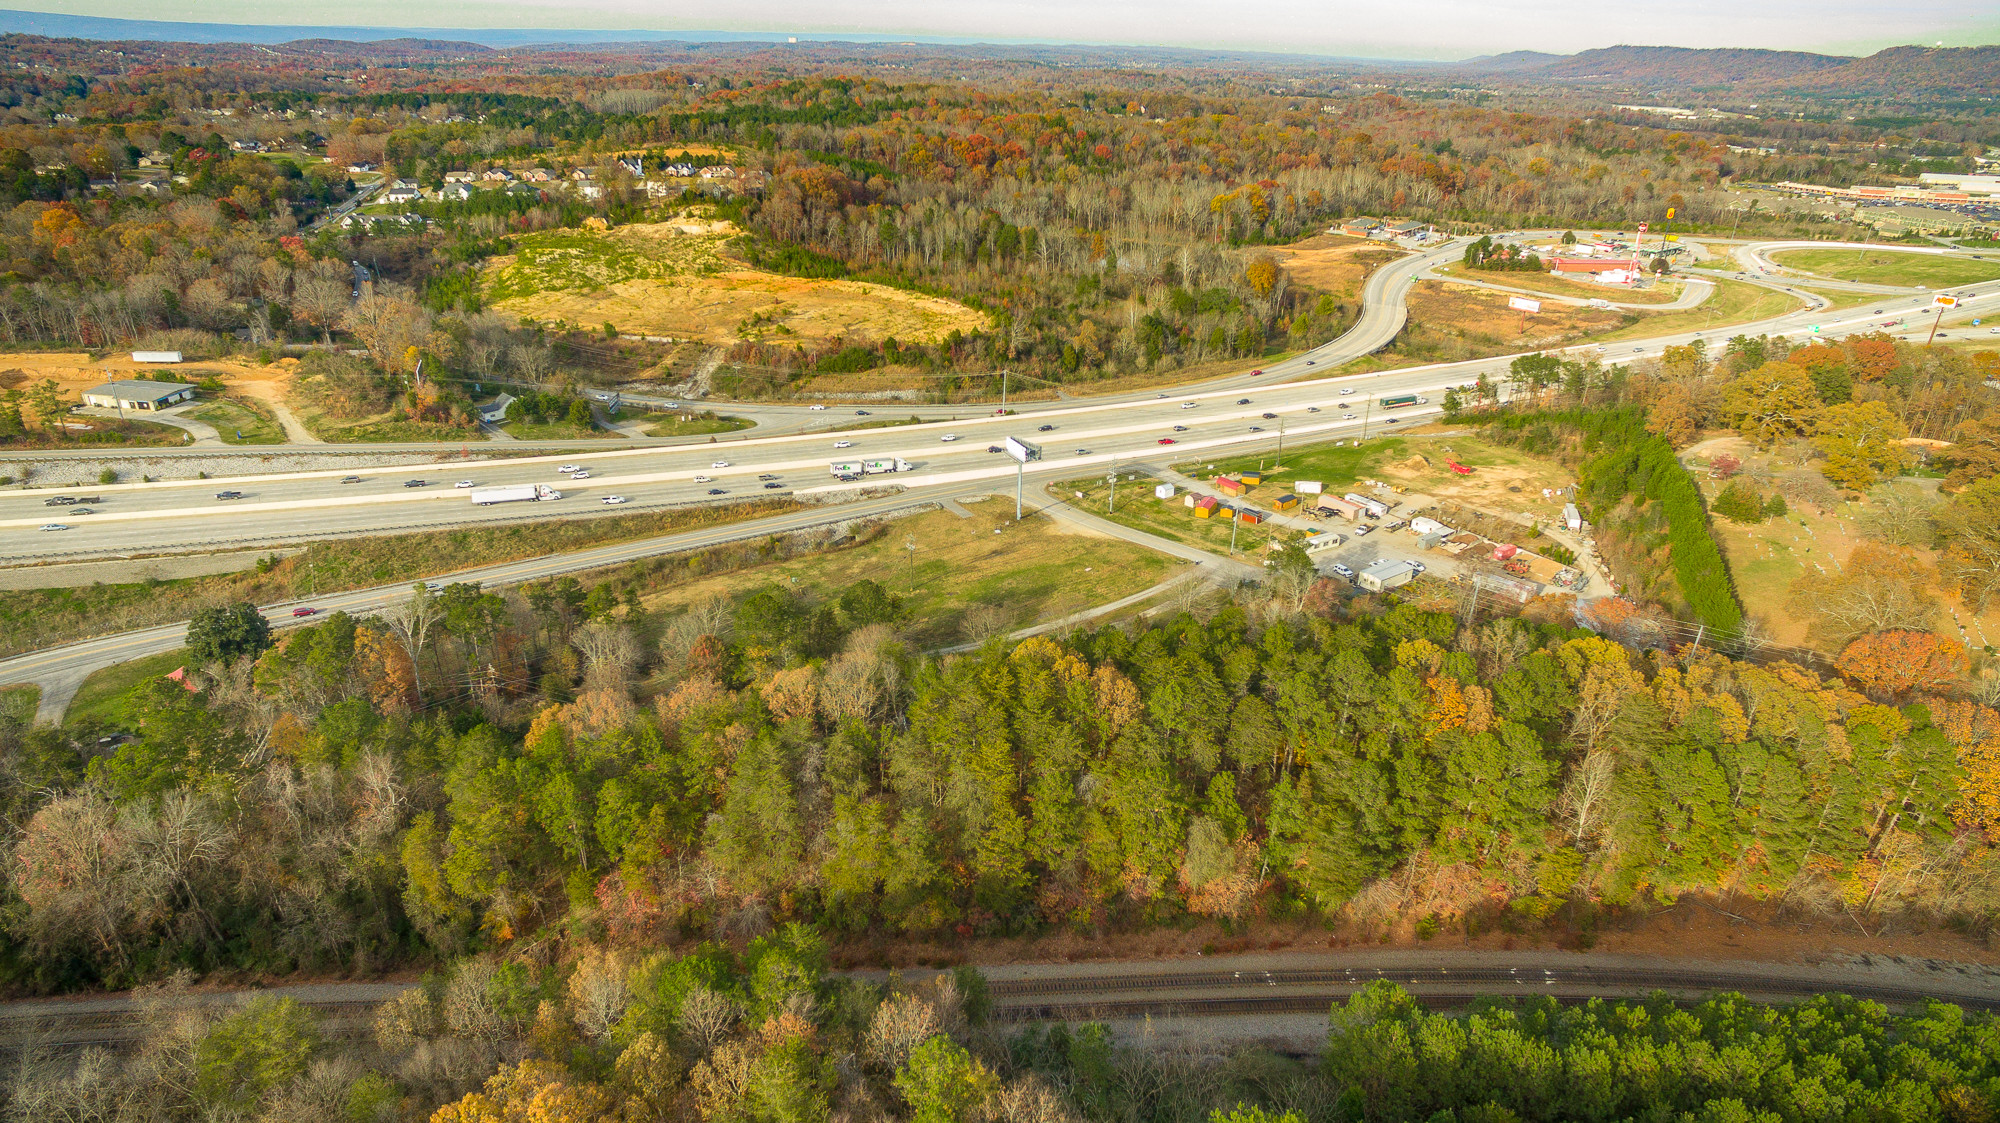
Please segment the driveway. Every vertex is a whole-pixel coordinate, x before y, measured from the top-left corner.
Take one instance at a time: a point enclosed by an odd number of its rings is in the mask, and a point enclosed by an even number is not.
[[[86,407],[75,411],[76,415],[132,421],[152,422],[185,431],[193,437],[196,444],[209,445],[223,445],[219,432],[213,425],[180,415],[177,410],[155,411],[134,411],[124,412],[102,407]]]

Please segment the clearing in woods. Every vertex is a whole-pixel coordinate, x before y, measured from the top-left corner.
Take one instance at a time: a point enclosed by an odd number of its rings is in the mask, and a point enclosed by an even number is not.
[[[1572,276],[1553,276],[1544,272],[1522,272],[1470,269],[1458,262],[1437,267],[1432,271],[1445,278],[1460,278],[1527,290],[1543,294],[1581,299],[1601,299],[1617,303],[1640,304],[1671,304],[1681,296],[1682,283],[1674,280],[1655,281],[1650,288],[1634,289],[1620,285],[1599,284]],[[1616,267],[1618,263],[1607,261],[1606,268]]]
[[[1782,266],[1835,280],[1888,285],[1945,288],[2000,278],[2000,261],[1909,252],[1886,247],[1872,247],[1864,250],[1846,249],[1808,249],[1781,251],[1771,254],[1771,259]]]
[[[1385,440],[1372,440],[1357,447],[1350,442],[1286,447],[1282,469],[1271,473],[1253,493],[1266,498],[1290,492],[1298,479],[1315,480],[1334,496],[1354,489],[1361,479],[1372,479],[1416,493],[1503,513],[1530,513],[1551,518],[1559,516],[1564,500],[1558,497],[1544,498],[1541,490],[1562,487],[1574,482],[1573,474],[1557,463],[1461,434],[1445,436],[1406,432]],[[1276,464],[1275,449],[1268,452],[1175,466],[1184,474],[1204,481],[1224,473],[1252,470]],[[1449,469],[1448,459],[1475,469],[1464,476]]]
[[[865,577],[904,599],[910,621],[905,630],[918,649],[968,641],[966,617],[983,605],[1011,630],[1062,617],[1139,592],[1166,579],[1184,562],[1113,539],[1074,531],[1049,520],[1030,519],[1016,525],[1011,497],[964,502],[970,518],[936,510],[889,522],[881,534],[858,545],[716,575],[689,579],[643,598],[648,609],[675,612],[713,597],[736,598],[771,584],[823,600],[837,598],[844,589]]]
[[[1375,268],[1407,255],[1398,249],[1365,239],[1339,235],[1324,234],[1288,246],[1273,248],[1272,253],[1296,283],[1333,295],[1343,301],[1358,300],[1364,280]]]
[[[617,227],[607,231],[572,229],[544,231],[515,239],[516,253],[489,262],[482,281],[489,304],[499,310],[540,322],[564,321],[591,327],[609,322],[622,332],[728,344],[744,340],[815,343],[849,337],[933,343],[955,330],[970,332],[987,326],[986,315],[953,301],[860,281],[801,279],[761,270],[726,255],[726,244],[739,233],[732,225],[695,216]]]

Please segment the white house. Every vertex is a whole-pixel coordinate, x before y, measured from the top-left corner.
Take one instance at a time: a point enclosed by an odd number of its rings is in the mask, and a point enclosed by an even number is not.
[[[445,185],[438,193],[438,198],[443,201],[449,201],[462,202],[470,199],[475,190],[464,182],[453,182]]]

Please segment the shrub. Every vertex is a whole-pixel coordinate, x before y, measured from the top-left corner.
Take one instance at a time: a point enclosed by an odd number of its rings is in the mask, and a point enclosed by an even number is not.
[[[1760,523],[1766,519],[1767,513],[1765,502],[1755,489],[1740,479],[1731,481],[1716,498],[1713,505],[1714,512],[1734,522],[1748,524]]]

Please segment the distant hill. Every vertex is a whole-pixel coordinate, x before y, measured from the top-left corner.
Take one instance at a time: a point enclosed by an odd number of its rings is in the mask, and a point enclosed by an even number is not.
[[[1727,88],[1747,93],[1836,93],[1869,96],[1933,97],[1942,95],[1991,96],[2000,91],[2000,47],[1946,48],[1896,47],[1862,58],[1789,51],[1620,45],[1562,56],[1525,51],[1467,60],[1456,65],[1459,70],[1514,79],[1586,86],[1637,87],[1666,90],[1709,90]]]
[[[1765,83],[1775,88],[1811,93],[1837,93],[1867,96],[1925,96],[1958,95],[1981,97],[2000,96],[2000,47],[1934,48],[1907,46],[1889,48],[1862,59],[1852,60],[1837,69],[1797,75],[1787,82]]]
[[[1465,60],[1457,65],[1489,72],[1501,72],[1540,69],[1564,60],[1567,56],[1534,51],[1522,50],[1490,56],[1482,56]]]
[[[358,53],[475,55],[493,53],[495,48],[472,42],[403,37],[389,39],[358,41],[322,38],[289,40],[278,45],[297,51],[333,54],[345,56]]]

